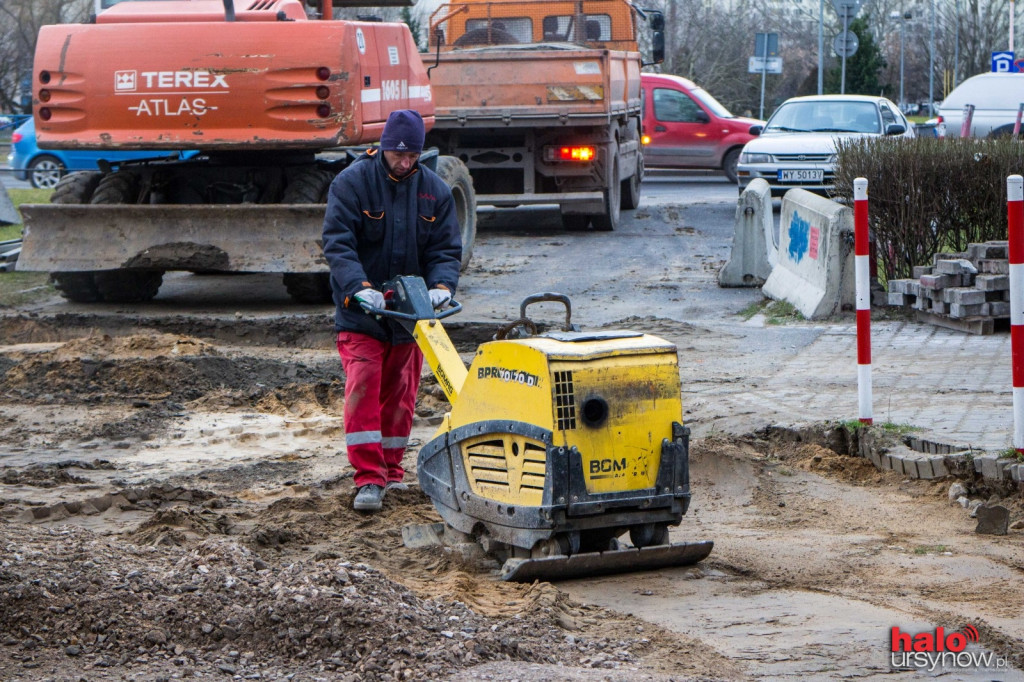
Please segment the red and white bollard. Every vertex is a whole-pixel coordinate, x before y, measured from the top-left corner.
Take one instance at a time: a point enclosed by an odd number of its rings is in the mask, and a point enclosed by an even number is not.
[[[869,425],[873,424],[872,399],[870,316],[871,305],[868,212],[868,181],[864,178],[855,178],[854,183],[855,270],[858,365],[858,388],[859,420],[861,424]]]
[[[975,108],[974,104],[965,104],[963,111],[961,131],[960,137],[964,138],[969,137],[971,132],[972,121]]]
[[[1011,320],[1011,342],[1014,426],[1013,447],[1019,452],[1024,452],[1024,178],[1020,175],[1012,175],[1007,177],[1007,203]]]

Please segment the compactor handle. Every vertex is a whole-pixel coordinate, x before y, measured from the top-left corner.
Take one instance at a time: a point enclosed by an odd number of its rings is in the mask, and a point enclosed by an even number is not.
[[[575,330],[571,322],[571,303],[569,297],[563,294],[555,293],[538,293],[525,297],[521,303],[520,314],[520,319],[527,319],[526,310],[529,305],[541,302],[560,302],[564,304],[566,311],[565,324],[562,330],[567,332]]]
[[[415,323],[421,319],[431,319],[421,317],[414,314],[391,310],[384,308],[377,308],[360,303],[363,310],[369,314],[385,317],[411,321]],[[449,301],[449,308],[445,310],[439,311],[435,310],[434,319],[442,319],[455,314],[462,310],[462,305],[453,299]]]

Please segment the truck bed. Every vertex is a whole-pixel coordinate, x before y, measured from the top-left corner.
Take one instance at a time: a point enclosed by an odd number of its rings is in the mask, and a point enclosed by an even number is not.
[[[506,45],[456,50],[440,53],[440,63],[430,73],[437,127],[489,127],[499,123],[507,126],[584,125],[607,125],[612,119],[640,110],[640,64],[635,53],[557,44],[539,44],[518,47]],[[435,55],[424,55],[425,66],[434,65]]]

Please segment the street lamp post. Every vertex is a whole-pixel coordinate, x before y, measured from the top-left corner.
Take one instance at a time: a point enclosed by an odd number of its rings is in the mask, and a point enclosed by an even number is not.
[[[904,95],[904,43],[905,25],[906,21],[912,18],[912,12],[908,11],[902,14],[895,11],[890,14],[890,19],[895,19],[900,21],[900,42],[899,46],[900,60],[899,106],[902,111],[906,111],[906,103]]]
[[[819,0],[819,7],[818,54],[817,93],[820,97],[823,93],[823,71],[824,61],[823,57],[824,51],[824,37],[823,22],[824,0]]]
[[[954,89],[958,85],[959,77],[959,43],[960,21],[959,15],[960,13],[960,1],[956,0],[955,5],[955,17],[956,23],[954,57],[954,68],[953,85]]]
[[[928,112],[929,117],[933,115],[934,89],[934,65],[935,55],[934,51],[935,31],[935,0],[931,0],[930,5],[931,17],[930,24],[929,55],[929,89]]]

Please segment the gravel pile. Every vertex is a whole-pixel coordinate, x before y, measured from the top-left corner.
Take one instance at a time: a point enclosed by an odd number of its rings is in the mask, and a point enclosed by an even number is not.
[[[612,669],[628,664],[647,647],[647,641],[584,640],[560,628],[554,615],[541,612],[498,619],[479,615],[458,601],[421,598],[368,565],[336,559],[273,565],[229,537],[210,537],[190,549],[124,544],[69,525],[51,530],[0,524],[0,620],[4,625],[0,653],[9,679],[100,677],[146,679],[166,679],[209,674],[230,675],[238,679],[275,679],[294,675],[342,680],[409,680],[442,679],[459,670],[490,661],[517,661]]]

